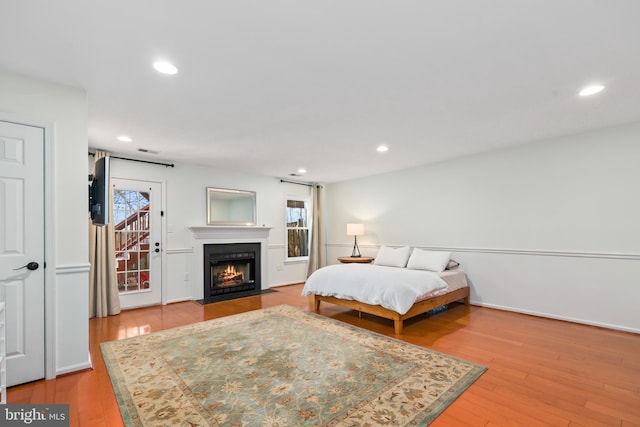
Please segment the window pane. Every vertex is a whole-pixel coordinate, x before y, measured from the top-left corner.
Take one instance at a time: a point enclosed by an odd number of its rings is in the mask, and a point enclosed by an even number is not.
[[[307,212],[304,201],[287,200],[287,227],[307,227]],[[296,202],[295,206],[288,206],[292,202]]]
[[[117,278],[118,288],[122,293],[122,291],[126,291],[126,273],[117,273]]]
[[[139,278],[140,288],[143,289],[149,289],[150,285],[149,280],[149,270],[144,270],[139,272]]]
[[[139,289],[138,275],[135,273],[129,273],[127,279],[126,286],[126,290],[129,291],[134,291]]]
[[[126,269],[129,271],[133,271],[138,269],[139,253],[135,251],[129,251],[128,253],[129,259],[128,257]]]
[[[308,229],[288,229],[288,257],[301,257],[309,255],[308,240]]]
[[[287,200],[287,208],[296,208],[300,209],[300,208],[304,209],[305,207],[305,201],[301,200]]]
[[[149,267],[149,252],[145,251],[141,251],[139,254],[139,264],[138,268],[142,270],[143,269],[148,269]]]

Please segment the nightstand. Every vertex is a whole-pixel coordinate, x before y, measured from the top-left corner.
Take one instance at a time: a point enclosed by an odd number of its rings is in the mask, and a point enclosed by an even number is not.
[[[342,257],[338,257],[338,260],[342,263],[370,263],[375,259],[372,257],[364,256],[358,257],[344,256]]]

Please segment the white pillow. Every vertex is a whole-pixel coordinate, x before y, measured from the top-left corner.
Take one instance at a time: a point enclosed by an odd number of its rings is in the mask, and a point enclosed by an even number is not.
[[[415,248],[408,261],[407,268],[414,269],[435,271],[436,272],[443,272],[448,265],[451,257],[451,252],[435,251],[429,251]]]
[[[395,267],[405,267],[410,254],[411,248],[407,246],[395,249],[390,247],[382,246],[379,250],[377,256],[375,257],[374,264],[377,265]]]

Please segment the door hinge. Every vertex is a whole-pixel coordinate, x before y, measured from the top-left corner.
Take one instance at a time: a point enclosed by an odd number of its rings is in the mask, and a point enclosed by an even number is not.
[[[164,211],[160,211],[160,215],[163,216],[164,216]]]

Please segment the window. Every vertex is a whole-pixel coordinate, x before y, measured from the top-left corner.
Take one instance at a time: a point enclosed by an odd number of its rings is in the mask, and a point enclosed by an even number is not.
[[[287,253],[286,260],[307,259],[309,255],[309,200],[301,197],[286,197],[286,217]]]
[[[116,267],[118,286],[120,293],[148,291],[150,287],[149,276],[150,272],[149,259],[149,241],[150,229],[149,218],[150,196],[148,192],[141,192],[133,190],[114,189],[113,199],[116,259]]]

